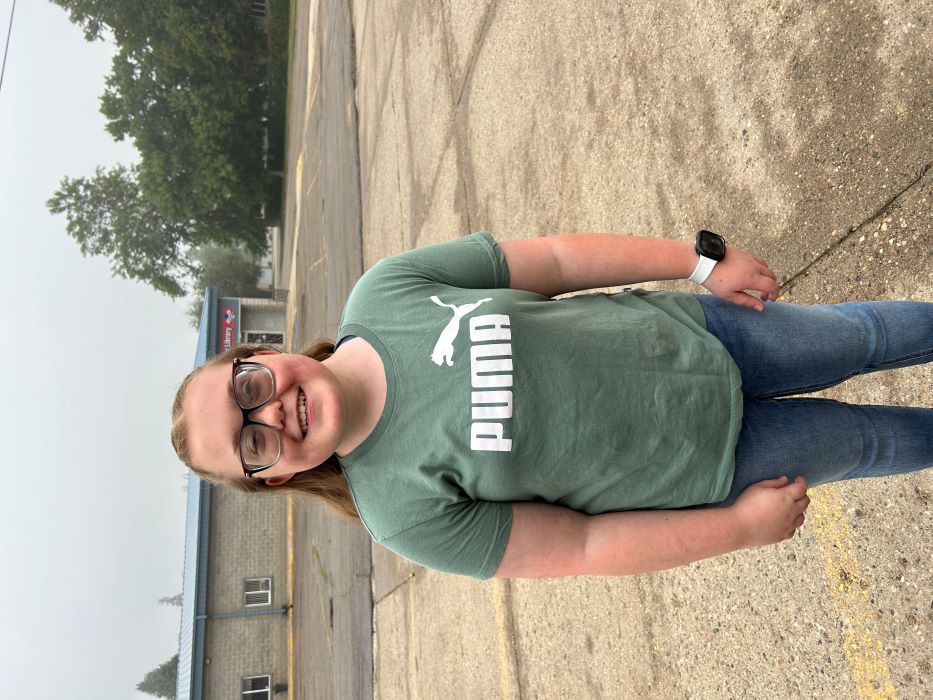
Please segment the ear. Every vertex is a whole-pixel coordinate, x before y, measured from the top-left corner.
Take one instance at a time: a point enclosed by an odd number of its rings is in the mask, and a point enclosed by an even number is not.
[[[279,486],[287,482],[291,479],[293,475],[289,473],[289,475],[278,476],[269,478],[263,480],[267,486]]]

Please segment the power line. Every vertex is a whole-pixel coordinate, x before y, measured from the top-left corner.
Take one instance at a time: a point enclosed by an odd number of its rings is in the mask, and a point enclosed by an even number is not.
[[[8,30],[8,34],[5,47],[2,66],[0,69],[0,89],[2,89],[3,79],[5,72],[7,57],[12,31],[13,20],[16,4],[16,0],[13,0]]]

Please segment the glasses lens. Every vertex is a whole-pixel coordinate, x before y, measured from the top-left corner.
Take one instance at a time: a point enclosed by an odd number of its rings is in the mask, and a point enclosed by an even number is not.
[[[255,408],[272,398],[274,391],[274,382],[272,373],[267,367],[260,365],[240,365],[237,369],[234,379],[235,398],[242,408],[247,409]]]
[[[277,430],[267,426],[256,424],[250,424],[242,429],[240,441],[240,451],[244,462],[249,467],[259,468],[268,466],[279,460],[281,449],[280,439]]]

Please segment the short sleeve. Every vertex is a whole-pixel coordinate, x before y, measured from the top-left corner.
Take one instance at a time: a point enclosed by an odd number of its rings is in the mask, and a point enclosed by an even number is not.
[[[377,541],[397,554],[416,563],[437,570],[484,579],[491,578],[502,560],[510,533],[512,518],[512,508],[510,503],[469,500],[447,506],[442,514],[413,526],[399,533]]]
[[[480,288],[504,288],[509,286],[509,273],[504,254],[492,236],[486,232],[480,232],[444,242],[410,250],[388,259],[397,263],[412,265],[433,281],[452,286],[471,289]]]
[[[341,321],[339,334],[343,334],[345,325],[352,323],[368,324],[374,319],[383,318],[398,311],[398,298],[423,285],[444,285],[466,289],[491,289],[508,288],[510,280],[508,268],[504,253],[489,233],[479,232],[460,238],[411,250],[381,260],[366,271],[354,286],[346,303]]]

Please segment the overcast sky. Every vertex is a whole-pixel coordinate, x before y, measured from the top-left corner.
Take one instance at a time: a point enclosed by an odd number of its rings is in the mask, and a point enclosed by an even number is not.
[[[174,457],[168,439],[170,406],[175,387],[193,364],[197,336],[185,318],[183,306],[137,283],[111,277],[107,260],[82,258],[61,217],[53,217],[44,206],[63,176],[92,175],[96,166],[133,161],[132,145],[112,142],[97,107],[114,48],[106,43],[89,44],[63,10],[43,0],[20,0],[16,7],[5,77],[0,90],[0,232],[5,328],[0,468],[6,475],[0,519],[3,569],[0,586],[4,609],[0,638],[3,697],[56,698],[152,698],[134,689],[146,673],[171,657],[178,649],[179,608],[160,605],[157,599],[181,592],[185,506],[184,468]],[[0,41],[5,42],[13,0],[0,0]]]

